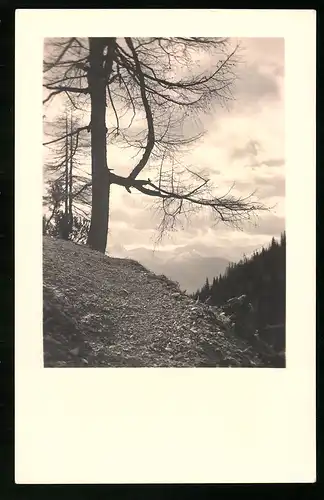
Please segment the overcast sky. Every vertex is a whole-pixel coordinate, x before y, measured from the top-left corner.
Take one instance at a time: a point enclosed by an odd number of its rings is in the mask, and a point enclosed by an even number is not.
[[[183,162],[187,161],[208,173],[219,194],[225,194],[235,180],[234,192],[247,196],[256,190],[255,196],[266,205],[272,208],[269,213],[261,213],[256,225],[245,226],[243,231],[234,230],[220,225],[215,226],[209,211],[203,211],[191,218],[190,224],[186,223],[183,228],[165,238],[159,246],[159,250],[172,251],[176,247],[186,245],[208,248],[208,253],[234,260],[270,241],[272,236],[278,236],[285,228],[285,173],[284,130],[284,39],[274,38],[246,38],[241,40],[242,49],[241,56],[242,61],[238,69],[239,78],[233,91],[235,98],[228,110],[219,107],[210,115],[202,120],[207,132],[205,136],[191,151],[189,156],[182,158]],[[134,190],[130,196],[123,187],[112,186],[108,251],[115,253],[119,245],[128,248],[144,247],[153,248],[158,235],[157,231],[158,219],[151,208],[151,200]],[[116,172],[123,174],[128,163],[125,157],[127,151],[114,148],[109,153],[109,163]],[[53,115],[55,109],[52,105],[46,116]]]

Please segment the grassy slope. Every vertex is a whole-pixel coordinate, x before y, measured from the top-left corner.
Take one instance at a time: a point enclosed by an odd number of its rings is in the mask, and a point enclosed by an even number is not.
[[[188,296],[180,292],[178,285],[165,277],[154,275],[134,260],[109,258],[84,246],[44,236],[43,251],[44,328],[44,366],[154,367],[243,366],[265,366],[259,356],[246,344],[232,335],[221,318],[212,317],[208,306],[196,303]]]

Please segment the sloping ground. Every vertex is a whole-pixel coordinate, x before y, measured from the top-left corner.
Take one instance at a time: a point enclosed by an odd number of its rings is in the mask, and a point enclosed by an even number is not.
[[[153,274],[135,261],[107,257],[84,246],[44,236],[43,245],[44,339],[44,363],[46,367],[62,366],[81,367],[196,367],[204,366],[217,367],[247,367],[266,366],[260,357],[249,345],[234,337],[222,319],[212,314],[208,306],[198,303],[180,291],[177,284],[164,277]]]

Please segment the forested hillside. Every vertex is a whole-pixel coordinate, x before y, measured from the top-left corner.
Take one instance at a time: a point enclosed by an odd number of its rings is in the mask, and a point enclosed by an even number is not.
[[[211,285],[207,278],[204,286],[193,295],[197,298],[214,306],[222,307],[226,313],[230,313],[236,326],[236,334],[246,338],[253,338],[256,334],[278,351],[285,350],[285,302],[286,280],[286,236],[285,231],[278,242],[273,237],[269,246],[259,251],[255,251],[251,257],[245,257],[237,263],[232,263],[228,266],[223,275],[214,278]]]

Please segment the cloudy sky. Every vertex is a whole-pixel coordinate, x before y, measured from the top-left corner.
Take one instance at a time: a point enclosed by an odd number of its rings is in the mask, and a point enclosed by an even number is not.
[[[284,94],[284,38],[245,38],[241,40],[241,61],[237,70],[239,78],[233,90],[235,99],[228,108],[216,107],[213,113],[202,118],[202,123],[207,132],[203,139],[190,151],[190,155],[182,157],[182,163],[187,162],[207,172],[216,188],[217,194],[225,194],[235,181],[234,194],[248,195],[255,190],[255,197],[272,209],[268,212],[262,212],[255,224],[246,225],[241,232],[221,225],[214,225],[210,212],[203,211],[195,215],[176,232],[166,236],[157,249],[171,253],[183,246],[203,248],[208,255],[213,255],[235,260],[269,242],[272,236],[279,236],[285,227]],[[108,250],[111,254],[118,254],[119,245],[129,250],[140,247],[148,249],[156,248],[158,218],[148,198],[136,191],[129,195],[124,188],[114,185],[112,189]],[[109,163],[116,173],[124,174],[128,164],[127,151],[113,147],[109,153]],[[52,105],[46,112],[47,118],[54,115],[58,108]]]

